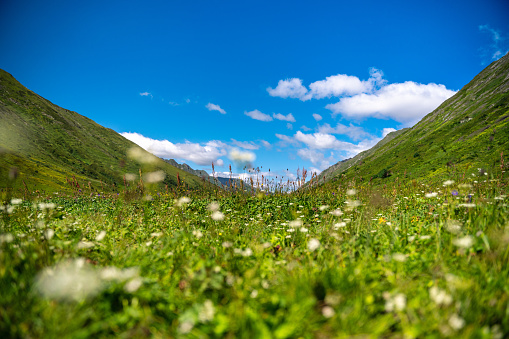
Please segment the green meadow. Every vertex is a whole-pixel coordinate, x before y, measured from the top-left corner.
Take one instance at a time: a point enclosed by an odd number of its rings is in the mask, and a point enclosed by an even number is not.
[[[349,178],[335,180],[323,185],[308,186],[292,192],[230,191],[214,188],[191,191],[183,187],[169,191],[137,185],[115,193],[78,191],[47,194],[25,192],[21,190],[2,190],[0,227],[0,336],[4,338],[83,338],[87,337],[154,338],[182,337],[195,338],[301,338],[374,337],[398,338],[449,337],[504,338],[509,332],[509,213],[507,191],[508,177],[503,168],[488,172],[473,168],[452,178],[424,182],[402,179],[380,185]]]

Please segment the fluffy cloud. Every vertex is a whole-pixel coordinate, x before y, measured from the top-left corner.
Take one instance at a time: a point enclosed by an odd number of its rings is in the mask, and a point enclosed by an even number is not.
[[[317,128],[320,133],[337,134],[346,135],[350,138],[355,141],[365,138],[371,137],[371,135],[367,132],[360,126],[355,126],[351,124],[348,126],[338,123],[334,128],[329,125],[327,123]]]
[[[333,135],[324,133],[305,134],[300,131],[296,131],[298,132],[294,135],[294,139],[305,144],[309,147],[313,149],[338,149],[342,148],[345,142],[337,140]]]
[[[287,115],[286,116],[282,114],[279,113],[275,114],[274,112],[273,117],[273,118],[278,120],[292,122],[297,122],[292,114],[293,113],[290,113]]]
[[[151,93],[147,92],[138,93],[141,95],[139,96],[150,96],[152,98],[153,97]]]
[[[329,167],[330,167],[332,161],[334,161],[332,156],[328,157],[330,158],[325,158],[324,154],[313,149],[304,148],[306,149],[302,149],[298,150],[297,154],[303,159],[311,161],[314,165],[318,165],[321,170],[323,170]],[[315,168],[315,172],[317,171]]]
[[[382,134],[382,138],[386,138],[384,137],[386,136],[390,133],[398,130],[394,129],[395,128],[383,128]]]
[[[279,134],[275,134],[275,136],[279,139],[285,144],[289,144],[298,145],[298,141],[297,141],[293,138],[285,135]]]
[[[270,143],[264,140],[260,140],[261,144],[267,149],[269,149],[273,146]]]
[[[261,147],[253,142],[244,142],[238,141],[232,138],[232,140],[231,138],[233,144],[238,147],[251,150],[256,150],[260,148]]]
[[[263,113],[258,110],[255,109],[255,110],[249,112],[245,112],[244,114],[256,120],[268,122],[268,121],[272,121],[273,119],[271,116]]]
[[[322,120],[322,116],[318,114],[315,113],[312,115],[313,117],[316,121],[320,121]]]
[[[456,93],[455,91],[449,90],[443,85],[431,83],[426,85],[408,81],[407,82],[391,84],[383,87],[373,93],[368,94],[363,93],[350,97],[341,98],[339,102],[327,105],[326,108],[331,110],[334,115],[339,114],[346,117],[353,118],[361,118],[372,117],[385,119],[391,118],[408,126],[412,125],[421,119],[423,116],[432,111],[444,101]]]
[[[361,81],[358,77],[341,74],[328,77],[324,80],[314,82],[309,85],[310,89],[309,93],[302,99],[306,100],[312,98],[317,99],[334,96],[337,97],[345,95],[352,95],[370,91],[372,87],[372,81]]]
[[[213,162],[217,162],[220,157],[228,154],[222,146],[226,144],[220,142],[214,141],[209,142],[204,145],[188,142],[175,144],[167,140],[157,140],[149,138],[137,133],[119,133],[124,137],[130,140],[149,152],[161,158],[168,158],[181,159],[191,161],[199,165],[209,165]]]
[[[208,103],[206,106],[206,108],[210,111],[218,111],[222,114],[226,114],[226,111],[223,109],[218,105],[212,104],[213,103]]]
[[[307,91],[306,87],[302,86],[302,80],[297,78],[290,78],[292,79],[280,80],[278,83],[277,87],[274,89],[270,87],[267,90],[270,96],[276,97],[287,98],[302,98],[306,95]]]

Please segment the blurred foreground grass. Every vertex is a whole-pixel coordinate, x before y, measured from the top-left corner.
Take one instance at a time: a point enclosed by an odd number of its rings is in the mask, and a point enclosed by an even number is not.
[[[509,334],[509,215],[506,178],[475,173],[466,179],[425,185],[414,182],[397,182],[383,188],[351,182],[335,182],[332,188],[315,188],[290,194],[193,193],[186,197],[155,192],[150,199],[127,199],[120,195],[70,196],[21,200],[4,193],[0,216],[0,338],[121,337],[191,337],[271,338],[366,336],[381,337],[458,337],[503,338]]]

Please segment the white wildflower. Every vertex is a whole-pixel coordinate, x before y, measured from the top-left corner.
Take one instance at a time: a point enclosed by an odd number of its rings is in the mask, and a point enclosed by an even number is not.
[[[324,306],[322,309],[322,315],[326,318],[330,318],[334,316],[335,314],[335,312],[333,308],[329,306]]]
[[[195,324],[191,321],[187,320],[188,321],[184,321],[179,324],[178,331],[183,334],[187,334],[188,333],[193,329],[194,325]]]
[[[407,260],[407,256],[403,254],[399,253],[395,253],[392,255],[392,259],[395,261],[400,262],[405,262]]]
[[[225,217],[223,213],[219,211],[214,211],[211,216],[212,219],[216,221],[220,221],[224,220],[224,216]]]
[[[199,313],[198,319],[202,322],[208,322],[213,320],[214,319],[215,309],[212,301],[207,299],[203,304]]]
[[[102,230],[96,237],[95,240],[97,241],[101,241],[105,238],[106,234],[106,231]]]
[[[398,311],[403,311],[406,307],[406,296],[403,294],[397,294],[392,296],[387,292],[384,293],[384,297],[386,300],[385,309],[387,312]]]
[[[179,198],[177,202],[177,206],[180,207],[185,206],[183,205],[187,204],[191,202],[191,199],[187,197],[184,196],[184,197]]]
[[[457,331],[461,329],[465,326],[465,320],[458,315],[457,314],[453,314],[449,319],[449,321],[448,322],[451,327],[452,328]]]
[[[13,241],[14,240],[14,236],[10,233],[0,234],[0,244],[3,243],[9,243]]]
[[[147,183],[155,183],[163,181],[166,176],[165,172],[161,170],[158,171],[150,172],[143,175],[143,180]]]
[[[455,181],[453,180],[448,180],[444,182],[443,183],[444,186],[449,186],[455,183]]]
[[[226,248],[228,248],[232,246],[233,245],[232,242],[226,241],[222,243],[222,246]]]
[[[320,241],[314,238],[310,239],[307,245],[309,251],[314,251],[320,247]]]
[[[466,249],[470,248],[474,243],[474,239],[472,236],[468,235],[467,236],[453,240],[453,244],[457,246],[458,247]]]
[[[460,204],[457,206],[469,208],[473,208],[477,206],[476,205],[475,203],[464,203]]]
[[[303,223],[302,220],[298,219],[296,220],[290,221],[288,225],[289,225],[289,227],[295,228],[302,227]]]
[[[303,226],[300,230],[300,232],[305,233],[309,232],[308,231],[308,229],[304,227]]]
[[[77,245],[77,248],[80,249],[86,249],[94,247],[96,245],[92,242],[86,241],[81,240]]]
[[[195,230],[191,233],[195,236],[196,236],[196,238],[200,239],[203,235],[203,233],[199,230]]]
[[[220,206],[218,202],[212,202],[208,205],[207,209],[212,212],[217,211],[219,210]]]
[[[44,297],[57,300],[78,301],[95,295],[100,292],[103,287],[101,280],[95,270],[81,258],[72,260],[59,263],[52,267],[48,267],[42,270],[37,276],[35,284],[35,289]]]
[[[53,229],[47,229],[46,231],[45,229],[44,235],[47,240],[51,240],[53,238],[54,234],[55,233]]]
[[[18,205],[22,203],[23,201],[22,199],[18,199],[14,198],[15,199],[11,199],[11,204],[14,205]]]
[[[329,207],[329,205],[323,205],[319,207],[320,212],[321,211],[324,211],[328,209]]]
[[[425,196],[427,198],[432,198],[437,196],[439,194],[435,192],[431,192],[433,193],[426,193]]]
[[[340,209],[336,209],[336,210],[330,212],[330,214],[332,214],[334,216],[338,216],[338,217],[342,215],[343,215],[343,213]]]
[[[447,306],[451,304],[453,300],[452,301],[452,297],[443,290],[435,286],[434,286],[429,289],[429,294],[431,299],[439,306]]]
[[[448,220],[446,224],[446,228],[448,232],[455,234],[457,234],[461,232],[462,226],[460,222],[456,220]]]
[[[129,293],[132,293],[136,291],[141,287],[142,283],[142,281],[140,277],[136,277],[128,281],[124,286],[124,290]]]
[[[346,193],[348,196],[352,196],[358,193],[357,192],[355,189],[350,189],[346,191]]]
[[[256,298],[258,296],[258,292],[256,289],[252,291],[250,295],[251,298]]]

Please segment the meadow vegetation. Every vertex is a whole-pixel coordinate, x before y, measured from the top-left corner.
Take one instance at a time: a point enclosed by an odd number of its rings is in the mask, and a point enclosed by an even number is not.
[[[131,337],[322,338],[362,335],[377,337],[458,337],[503,338],[509,334],[509,222],[507,188],[507,174],[502,167],[487,171],[475,168],[454,176],[423,182],[403,178],[375,186],[373,182],[345,178],[303,188],[292,193],[255,190],[248,192],[222,190],[216,187],[189,192],[185,186],[169,191],[139,186],[116,193],[56,193],[46,196],[20,191],[2,191],[0,213],[0,337]]]

